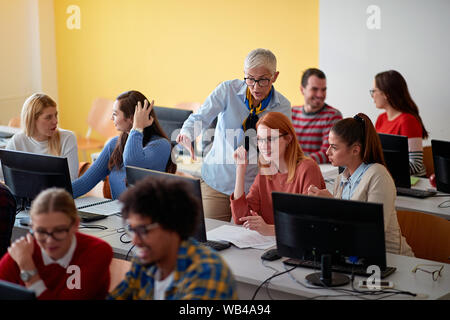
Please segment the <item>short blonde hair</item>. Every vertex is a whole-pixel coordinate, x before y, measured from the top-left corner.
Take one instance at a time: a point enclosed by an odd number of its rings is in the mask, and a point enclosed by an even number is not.
[[[42,93],[36,93],[27,98],[23,105],[21,115],[21,126],[26,136],[31,137],[36,134],[36,121],[42,113],[45,108],[52,107],[56,108],[57,106],[56,102],[51,98],[47,95]],[[53,136],[49,138],[48,142],[50,154],[54,155],[59,156],[61,152],[60,135],[58,129]]]
[[[30,216],[35,216],[39,214],[43,214],[53,212],[59,212],[63,213],[70,218],[71,222],[75,222],[78,218],[77,208],[74,201],[72,197],[65,189],[59,188],[50,188],[43,191],[34,199],[32,203],[30,212]]]
[[[277,61],[275,55],[268,49],[259,48],[251,51],[247,56],[244,63],[244,72],[246,72],[250,69],[262,66],[267,68],[271,72],[272,76],[276,73]]]

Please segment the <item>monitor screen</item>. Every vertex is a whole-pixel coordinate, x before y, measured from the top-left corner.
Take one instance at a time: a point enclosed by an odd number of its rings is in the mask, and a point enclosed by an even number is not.
[[[383,213],[383,205],[372,203],[302,195],[277,192],[272,193],[274,211],[275,229],[278,253],[282,256],[295,259],[320,262],[322,254],[330,254],[332,265],[347,265],[356,264],[361,266],[378,265],[382,271],[386,268],[386,258]]]
[[[72,195],[72,188],[68,165],[67,158],[26,152],[0,149],[0,157],[5,183],[10,189],[17,199],[22,199],[25,201],[22,205],[29,206],[32,200],[42,191],[51,187],[58,187],[66,189]]]
[[[433,161],[435,171],[436,181],[436,187],[438,191],[446,193],[450,193],[450,141],[431,140],[432,147]]]
[[[394,180],[396,187],[410,188],[411,186],[409,163],[409,159],[408,138],[404,136],[386,134],[378,133],[381,141],[384,157],[386,164],[387,168]]]
[[[173,145],[176,144],[175,140],[182,127],[184,122],[193,112],[192,110],[187,110],[174,108],[160,107],[155,106],[154,109],[156,115],[159,123]]]
[[[200,207],[200,216],[199,218],[200,222],[196,231],[194,235],[193,235],[195,239],[201,242],[206,242],[206,230],[203,211],[200,181],[201,180],[158,171],[130,166],[126,166],[126,171],[127,183],[130,185],[134,185],[136,182],[149,176],[162,179],[173,179],[182,181],[187,182],[191,185],[191,189],[193,193],[193,195],[199,199]]]
[[[35,292],[23,286],[16,284],[0,280],[0,300],[34,300],[36,299]]]

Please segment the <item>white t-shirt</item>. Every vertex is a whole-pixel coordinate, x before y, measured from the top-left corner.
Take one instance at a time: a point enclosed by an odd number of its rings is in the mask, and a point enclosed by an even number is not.
[[[60,134],[61,150],[60,156],[67,158],[70,175],[72,181],[78,177],[78,169],[79,165],[78,158],[78,153],[76,137],[74,133],[70,131],[62,129],[59,129]],[[48,141],[43,141],[41,142],[25,135],[23,131],[20,131],[13,136],[8,142],[5,149],[22,151],[40,154],[50,154],[49,152]]]
[[[173,272],[167,276],[164,280],[159,280],[161,276],[159,268],[155,274],[155,281],[154,296],[154,300],[164,300],[165,298],[165,293],[169,287],[173,280],[174,274],[174,272]]]

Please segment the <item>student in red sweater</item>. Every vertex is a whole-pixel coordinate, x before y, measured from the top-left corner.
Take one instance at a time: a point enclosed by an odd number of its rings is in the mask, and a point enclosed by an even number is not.
[[[0,261],[0,279],[25,286],[35,292],[38,299],[56,300],[81,299],[104,299],[108,292],[110,277],[109,268],[112,258],[112,248],[104,241],[78,232],[79,220],[74,202],[70,194],[63,189],[51,188],[40,193],[33,202],[30,213],[32,224],[32,234],[28,234],[14,242]]]
[[[325,183],[318,164],[313,160],[305,156],[296,138],[295,131],[289,118],[278,112],[270,112],[258,121],[256,125],[258,146],[260,153],[258,160],[259,172],[246,196],[244,189],[244,181],[245,173],[248,163],[252,159],[250,150],[250,160],[247,160],[247,152],[243,146],[239,147],[234,154],[234,158],[237,165],[235,189],[231,197],[231,206],[234,222],[250,229],[258,231],[261,235],[275,235],[274,227],[273,206],[271,192],[276,191],[291,193],[307,194],[308,186],[317,184],[325,188]]]
[[[423,176],[426,174],[426,169],[423,163],[423,154],[422,139],[428,139],[428,133],[419,114],[419,111],[409,92],[406,81],[400,73],[394,70],[391,70],[379,73],[375,76],[374,87],[370,92],[375,104],[378,109],[383,109],[386,111],[378,116],[375,126],[377,132],[382,133],[406,136],[408,137],[409,153],[409,160],[410,172],[412,175]]]

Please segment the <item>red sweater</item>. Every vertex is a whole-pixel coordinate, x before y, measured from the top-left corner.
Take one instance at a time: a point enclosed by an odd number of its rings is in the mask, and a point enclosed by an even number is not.
[[[36,266],[41,279],[43,280],[47,288],[38,298],[44,300],[70,300],[93,299],[105,299],[108,292],[110,279],[109,267],[112,259],[112,249],[110,245],[103,240],[81,233],[76,233],[77,244],[71,260],[69,266],[74,265],[80,267],[81,280],[80,278],[81,289],[69,289],[66,284],[68,278],[73,276],[75,272],[67,273],[65,268],[55,263],[45,266],[43,262],[41,251],[36,241],[33,254],[33,260]],[[20,268],[7,252],[0,261],[0,279],[25,286],[24,282],[20,278]]]
[[[250,215],[250,209],[258,213],[264,220],[268,224],[274,224],[273,206],[271,193],[273,191],[302,194],[307,194],[308,187],[313,184],[320,189],[326,188],[326,187],[319,165],[313,159],[305,159],[297,166],[293,181],[286,183],[288,173],[278,173],[270,177],[265,175],[258,174],[247,195],[243,194],[239,199],[234,199],[234,193],[230,196],[232,215],[235,223],[240,224],[244,223],[238,219]]]
[[[420,123],[412,114],[406,113],[401,114],[391,121],[388,120],[386,111],[385,113],[380,114],[376,122],[375,127],[377,132],[381,133],[406,136],[409,138],[422,138],[422,127]]]

